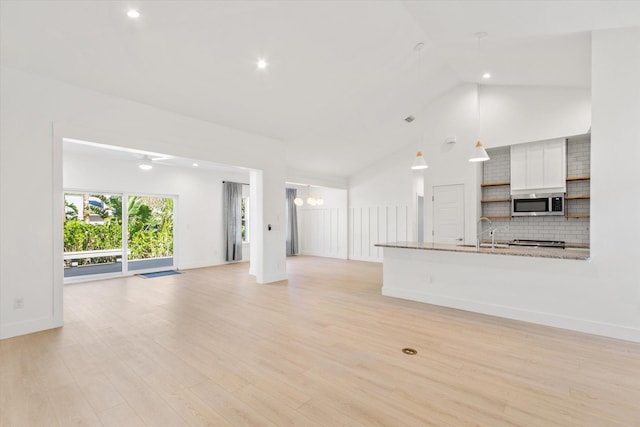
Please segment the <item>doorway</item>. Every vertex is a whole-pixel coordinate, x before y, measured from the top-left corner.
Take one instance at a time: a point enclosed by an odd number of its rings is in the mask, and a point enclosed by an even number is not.
[[[64,255],[64,281],[73,281],[89,277],[106,277],[125,273],[129,271],[146,272],[175,267],[174,256],[174,223],[176,198],[171,196],[143,195],[131,195],[124,193],[108,194],[103,192],[85,191],[65,191],[64,196],[65,211],[63,229]]]
[[[433,186],[433,243],[462,244],[464,240],[464,184],[456,184],[454,185]]]
[[[124,212],[127,219],[127,270],[134,271],[173,267],[174,263],[173,253],[174,249],[174,198],[167,196],[154,196],[128,195],[127,200],[127,206]]]

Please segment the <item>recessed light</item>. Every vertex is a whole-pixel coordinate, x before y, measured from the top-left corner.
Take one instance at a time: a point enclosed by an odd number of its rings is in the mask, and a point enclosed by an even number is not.
[[[132,10],[127,11],[127,15],[129,18],[136,19],[140,17],[140,13],[136,10],[134,9],[130,9]]]
[[[257,68],[262,70],[266,69],[268,64],[266,60],[262,58],[259,58],[257,62]]]
[[[193,167],[197,167],[200,165],[197,163],[193,163],[192,165]]]
[[[482,77],[485,79],[489,79],[491,78],[491,74],[489,72],[485,72]]]

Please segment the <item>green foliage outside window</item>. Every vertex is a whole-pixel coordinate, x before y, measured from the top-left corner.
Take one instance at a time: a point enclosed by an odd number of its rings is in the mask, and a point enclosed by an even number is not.
[[[169,198],[151,198],[132,196],[129,200],[128,208],[129,216],[129,259],[143,259],[172,256],[173,252],[173,200]]]
[[[104,224],[92,224],[76,219],[66,220],[64,226],[64,248],[65,252],[71,252],[97,250],[116,249],[122,247],[122,225],[116,222],[108,222]]]
[[[117,249],[122,248],[122,201],[121,196],[90,195],[102,201],[104,207],[99,207],[85,203],[83,217],[79,217],[77,206],[65,201],[64,244],[64,252],[79,252],[83,251]],[[169,256],[173,256],[173,200],[169,198],[158,198],[133,196],[128,199],[129,231],[129,259],[144,259]],[[79,265],[83,265],[107,262],[108,259],[93,258],[78,261]],[[100,215],[101,221],[97,223],[89,222],[90,214]],[[85,194],[85,201],[90,196]]]

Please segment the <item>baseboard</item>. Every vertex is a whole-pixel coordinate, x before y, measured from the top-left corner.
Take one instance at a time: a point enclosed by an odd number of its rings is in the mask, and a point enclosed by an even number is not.
[[[14,322],[0,325],[0,339],[4,339],[27,334],[38,332],[63,326],[62,323],[57,322],[52,316],[19,322]]]
[[[327,258],[338,259],[349,259],[344,255],[340,255],[323,253],[307,252],[300,252],[300,253],[296,255],[305,256],[310,256]]]
[[[360,261],[378,263],[382,263],[383,261],[383,259],[364,257],[349,256],[349,258],[348,259],[356,261]]]
[[[635,342],[640,342],[640,329],[584,319],[576,318],[549,313],[518,309],[513,307],[491,304],[424,293],[391,288],[382,286],[382,295],[457,309],[537,324],[624,340]]]
[[[202,268],[213,267],[227,264],[230,263],[223,260],[216,263],[178,263],[177,269],[182,270],[197,269]],[[236,262],[240,262],[242,261],[238,261]]]
[[[268,276],[263,276],[263,280],[258,283],[263,284],[265,284],[288,280],[288,276],[285,272],[284,274],[280,274]]]

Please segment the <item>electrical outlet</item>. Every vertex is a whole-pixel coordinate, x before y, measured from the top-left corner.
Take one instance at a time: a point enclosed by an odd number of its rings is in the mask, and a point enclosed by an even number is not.
[[[24,308],[24,299],[22,297],[14,299],[14,309],[20,309]]]

